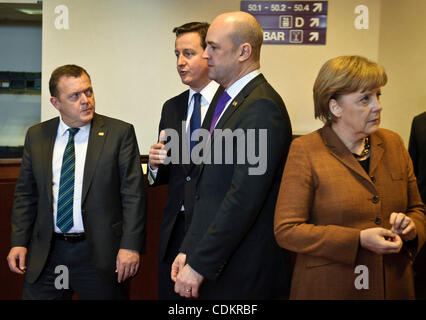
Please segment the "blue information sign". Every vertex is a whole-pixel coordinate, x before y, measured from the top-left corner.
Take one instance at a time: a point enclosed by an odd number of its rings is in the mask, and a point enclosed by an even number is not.
[[[328,1],[241,1],[241,11],[247,12],[253,15],[261,25],[264,32],[264,44],[297,44],[324,45],[326,42],[326,33],[327,21]]]

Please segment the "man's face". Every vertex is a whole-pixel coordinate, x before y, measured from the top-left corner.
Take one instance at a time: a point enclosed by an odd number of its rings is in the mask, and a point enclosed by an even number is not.
[[[79,77],[71,77],[63,76],[59,79],[57,87],[59,92],[58,97],[51,97],[50,101],[60,113],[64,123],[71,127],[81,127],[91,122],[95,111],[95,102],[93,90],[89,77],[84,73]]]
[[[232,30],[228,30],[231,28],[224,28],[220,22],[213,22],[208,31],[206,38],[207,46],[202,57],[207,59],[208,69],[208,75],[210,79],[214,80],[226,88],[227,88],[238,78],[239,66],[238,57],[239,59],[238,48],[235,48],[229,35]]]
[[[175,54],[177,58],[177,70],[183,83],[187,85],[192,89],[198,92],[209,82],[208,75],[207,61],[202,58],[203,50],[204,50],[201,44],[201,40],[200,35],[196,32],[188,32],[178,36],[175,42]]]

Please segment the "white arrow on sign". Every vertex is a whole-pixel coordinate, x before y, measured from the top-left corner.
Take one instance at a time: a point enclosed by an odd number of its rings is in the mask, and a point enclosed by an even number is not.
[[[316,11],[321,12],[323,10],[322,3],[314,3],[313,13],[314,12],[318,12]]]
[[[310,36],[309,41],[316,41],[316,43],[319,39],[319,33],[317,32],[310,32]]]
[[[310,22],[311,20],[310,27],[319,27],[320,21],[320,19],[318,18],[312,18],[311,17]]]

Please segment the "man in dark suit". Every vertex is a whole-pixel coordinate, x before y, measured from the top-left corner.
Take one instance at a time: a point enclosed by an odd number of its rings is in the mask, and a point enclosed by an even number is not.
[[[146,197],[137,142],[133,125],[95,113],[95,101],[90,77],[84,69],[75,65],[66,65],[53,70],[49,84],[52,105],[59,111],[60,116],[31,127],[27,132],[20,174],[16,186],[12,220],[11,250],[8,256],[9,269],[14,272],[25,275],[23,299],[70,299],[75,291],[80,299],[125,299],[122,282],[138,272],[141,254],[145,249],[145,205]]]
[[[176,281],[175,289],[181,296],[208,299],[269,299],[287,297],[289,287],[289,274],[288,253],[278,247],[273,235],[273,215],[283,169],[292,136],[291,125],[285,106],[280,96],[269,84],[260,72],[260,50],[263,39],[262,29],[253,16],[242,12],[220,14],[212,23],[206,37],[207,47],[203,56],[208,61],[209,77],[224,87],[225,91],[218,100],[210,131],[211,163],[202,163],[196,190],[194,209],[191,224],[182,244],[180,252],[173,264],[172,278]],[[239,147],[243,150],[254,150],[259,161],[257,169],[250,159],[241,162]],[[235,133],[235,139],[230,140],[221,130]]]
[[[218,88],[218,84],[208,78],[208,72],[207,61],[201,57],[205,48],[205,38],[209,24],[197,22],[191,22],[176,28],[172,31],[176,34],[175,49],[175,54],[177,58],[177,70],[181,78],[182,83],[189,86],[189,89],[165,102],[162,112],[159,129],[162,135],[166,129],[176,132],[181,143],[175,146],[179,151],[179,162],[162,165],[167,153],[164,143],[164,138],[160,136],[160,141],[150,147],[148,181],[151,186],[156,186],[168,183],[168,198],[163,214],[159,243],[159,299],[177,299],[181,297],[174,292],[174,284],[171,280],[170,275],[172,263],[177,254],[186,230],[189,225],[191,218],[195,190],[194,183],[198,176],[198,168],[190,160],[185,163],[184,158],[189,159],[190,148],[184,148],[185,155],[181,154],[182,146],[189,146],[189,134],[197,128],[207,128],[210,124],[212,116],[210,105]]]
[[[418,188],[423,202],[426,203],[426,112],[414,117],[412,124],[409,142],[409,152],[413,162],[414,171],[417,179]],[[417,256],[413,266],[415,273],[415,281],[416,299],[426,299],[426,251],[425,245]]]

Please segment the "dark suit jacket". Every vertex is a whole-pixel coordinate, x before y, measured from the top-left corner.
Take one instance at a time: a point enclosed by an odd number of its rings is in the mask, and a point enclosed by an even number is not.
[[[370,136],[371,153],[369,175],[363,168],[331,128],[327,125],[321,129],[293,141],[287,161],[275,212],[275,229],[277,240],[283,247],[297,253],[291,288],[291,299],[403,299],[414,298],[413,276],[410,258],[415,256],[425,241],[425,226],[424,207],[419,196],[411,163],[408,153],[401,138],[391,130],[381,129]],[[403,212],[411,218],[416,225],[418,236],[416,240],[406,242],[399,254],[389,254],[379,255],[359,245],[360,230],[378,227],[390,229],[389,219],[392,212]],[[368,273],[363,269],[364,285],[368,285],[368,289],[360,289],[355,286],[356,279],[362,271],[356,271],[357,266],[367,266]]]
[[[424,203],[426,203],[426,111],[413,119],[409,143],[409,152],[411,156],[413,163],[414,171],[417,178],[417,181],[420,194]]]
[[[419,191],[423,202],[426,203],[426,111],[413,119],[409,143],[409,152],[413,162],[414,172],[416,176]],[[416,289],[416,298],[421,299],[426,299],[426,250],[424,246],[418,255],[413,266],[415,271]]]
[[[232,155],[233,164],[225,164],[226,153],[222,153],[221,164],[214,163],[201,165],[199,178],[196,189],[196,199],[192,221],[190,227],[182,245],[181,251],[187,254],[187,263],[206,278],[200,288],[200,299],[264,299],[284,297],[288,294],[289,267],[285,251],[279,248],[274,238],[273,229],[273,215],[282,173],[292,136],[291,125],[285,106],[280,96],[268,83],[263,75],[259,75],[244,87],[230,104],[217,124],[216,129],[244,130],[251,129],[267,129],[267,150],[265,154],[261,154],[267,162],[266,172],[261,175],[249,175],[249,162],[237,164],[237,149],[235,143]],[[212,150],[212,160],[219,150]],[[211,145],[214,145],[216,137],[212,136]],[[260,145],[258,136],[255,144]]]
[[[186,121],[187,117],[189,90],[187,90],[164,103],[159,126],[159,131],[166,129],[172,129],[179,133],[179,163],[172,163],[160,166],[153,186],[168,184],[168,196],[166,205],[163,212],[163,216],[159,242],[159,260],[164,259],[170,237],[178,214],[183,204],[185,208],[185,225],[187,229],[191,220],[193,208],[195,189],[195,183],[198,177],[199,167],[191,163],[187,164],[182,164],[182,143],[186,137],[186,133],[182,131],[182,122]],[[213,115],[214,108],[209,107],[208,111],[203,121],[202,128],[209,129]],[[210,105],[215,106],[218,96],[224,91],[220,86]]]
[[[110,281],[116,278],[115,272],[116,256],[120,248],[136,250],[142,253],[145,249],[146,192],[143,183],[143,174],[141,168],[139,151],[133,126],[122,121],[95,114],[91,125],[84,171],[82,194],[82,215],[84,227],[94,264],[102,278]],[[54,229],[52,195],[52,155],[59,122],[58,117],[33,126],[29,129],[26,136],[21,169],[16,186],[12,220],[11,246],[23,246],[28,248],[26,281],[33,283],[39,276],[47,259]]]

